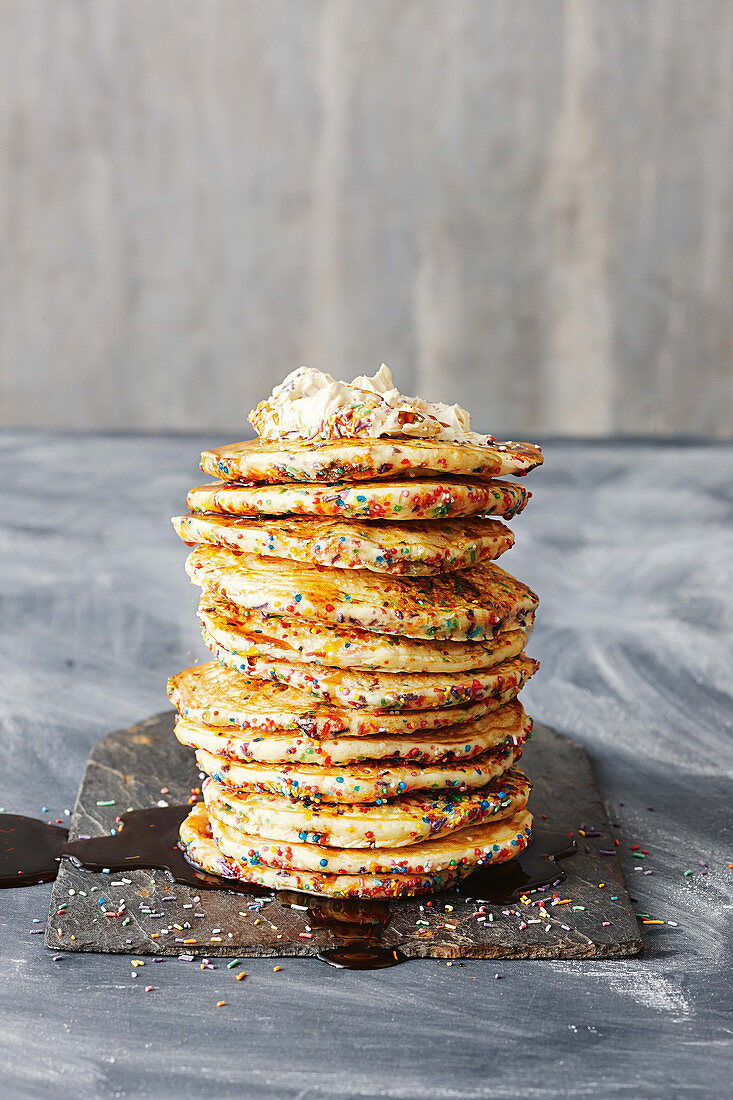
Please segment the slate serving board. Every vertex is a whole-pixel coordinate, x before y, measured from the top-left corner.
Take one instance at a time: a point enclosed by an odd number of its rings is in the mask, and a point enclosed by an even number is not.
[[[608,823],[587,752],[569,738],[537,722],[521,763],[534,782],[530,805],[538,823],[576,836],[579,852],[561,863],[568,877],[557,889],[564,904],[546,907],[547,918],[540,917],[536,900],[552,896],[552,889],[531,896],[535,904],[512,903],[482,907],[494,920],[476,920],[477,903],[449,892],[432,897],[388,901],[391,913],[381,943],[398,948],[406,958],[561,958],[624,957],[638,954],[643,946],[617,855],[601,855],[615,849],[616,830]],[[339,943],[333,932],[310,923],[308,895],[277,896],[271,901],[222,890],[199,890],[175,883],[162,871],[90,873],[64,859],[52,893],[45,944],[54,950],[159,955],[308,956]],[[115,817],[129,809],[185,802],[200,782],[191,752],[175,741],[172,710],[101,739],[91,753],[70,825],[70,840],[82,835],[103,835],[115,827]]]

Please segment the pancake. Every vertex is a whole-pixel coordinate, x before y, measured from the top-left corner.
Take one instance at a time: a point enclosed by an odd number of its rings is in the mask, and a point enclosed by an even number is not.
[[[263,615],[259,612],[239,610],[226,602],[212,599],[206,590],[200,599],[198,615],[207,637],[236,656],[321,664],[341,668],[395,672],[463,672],[473,669],[492,667],[520,653],[527,641],[527,635],[521,630],[503,630],[487,641],[457,642],[413,639],[314,622],[304,619]]]
[[[299,763],[335,766],[373,761],[408,762],[412,765],[469,760],[511,738],[522,740],[531,732],[531,721],[518,701],[514,701],[472,723],[466,723],[444,730],[412,735],[351,737],[342,735],[320,739],[283,730],[276,733],[238,733],[231,729],[214,728],[183,718],[176,721],[175,734],[180,743],[195,749],[204,749],[217,756],[239,763],[258,762],[272,764]]]
[[[433,762],[421,766],[400,762],[389,764],[382,762],[344,765],[242,763],[214,755],[205,749],[196,750],[196,759],[199,769],[228,787],[251,789],[283,795],[297,800],[349,803],[373,803],[416,791],[468,790],[484,786],[493,779],[501,775],[521,757],[521,745],[528,735],[523,732],[471,760],[459,762]]]
[[[496,442],[483,445],[408,438],[393,439],[364,437],[321,441],[317,440],[273,442],[258,440],[235,443],[203,452],[201,456],[201,470],[224,481],[244,481],[278,483],[284,480],[314,482],[358,481],[409,476],[414,474],[471,476],[483,480],[509,475],[523,476],[543,462],[540,448],[530,443]]]
[[[202,788],[206,806],[217,810],[232,827],[260,838],[287,843],[302,842],[337,848],[385,848],[409,846],[434,837],[443,836],[471,825],[503,820],[524,809],[531,789],[531,783],[520,770],[511,769],[499,779],[478,790],[442,792],[402,796],[381,804],[306,803],[281,796],[250,791],[229,789],[213,779],[206,779]]]
[[[456,571],[432,577],[402,578],[375,574],[367,570],[326,569],[317,566],[234,553],[217,547],[200,546],[192,551],[185,564],[191,581],[211,590],[237,606],[273,615],[287,615],[415,638],[433,638],[458,641],[483,639],[506,627],[531,627],[539,600],[533,591],[492,562],[481,562],[467,570]]]
[[[511,687],[519,690],[540,664],[522,653],[489,669],[472,670],[464,673],[412,673],[368,672],[311,664],[300,664],[266,658],[240,656],[221,646],[203,627],[202,636],[206,645],[220,662],[251,677],[284,683],[334,706],[374,710],[423,710],[461,705],[497,697]]]
[[[402,524],[352,521],[315,517],[290,517],[283,519],[253,519],[191,513],[171,519],[176,531],[188,545],[205,543],[255,555],[306,562],[316,565],[345,569],[366,569],[379,573],[413,576],[428,575],[443,571],[466,568],[480,561],[495,559],[514,545],[514,534],[498,520],[480,519]]]
[[[195,725],[209,727],[219,736],[234,736],[235,730],[252,731],[257,736],[265,733],[279,735],[291,733],[312,739],[330,739],[342,733],[351,737],[372,737],[378,734],[397,738],[420,732],[449,730],[459,725],[478,722],[512,700],[525,681],[523,677],[495,697],[474,703],[424,711],[388,712],[372,712],[328,705],[284,684],[252,678],[212,661],[187,668],[168,680],[168,697],[181,715]],[[525,658],[527,666],[526,677],[534,670],[534,663]],[[442,736],[438,733],[427,734],[431,737]]]
[[[301,843],[285,844],[252,836],[233,828],[214,807],[208,812],[209,822],[218,847],[223,853],[252,867],[266,867],[277,870],[310,871],[320,875],[405,875],[453,871],[456,867],[472,871],[478,864],[501,863],[517,855],[527,845],[515,843],[521,838],[528,840],[531,835],[532,817],[525,809],[502,821],[470,826],[441,837],[410,846],[398,848],[356,849],[336,849]]]
[[[252,865],[249,861],[228,857],[219,848],[212,835],[205,808],[199,805],[194,808],[180,827],[180,837],[189,860],[201,869],[209,873],[278,890],[289,890],[339,898],[377,899],[419,895],[443,890],[453,885],[468,872],[465,867],[425,874],[363,875],[358,876],[325,874],[297,870],[287,871]],[[517,838],[517,854],[520,850],[519,845],[522,838]]]
[[[301,515],[375,520],[426,521],[484,514],[509,519],[523,510],[531,494],[520,484],[499,480],[454,479],[446,476],[436,479],[416,479],[324,485],[289,482],[272,485],[214,483],[193,488],[187,495],[187,505],[193,513],[220,513],[244,516]]]

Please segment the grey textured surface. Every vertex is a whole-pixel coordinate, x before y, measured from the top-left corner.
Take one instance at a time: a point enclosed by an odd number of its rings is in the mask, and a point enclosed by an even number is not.
[[[715,1097],[727,1094],[733,1063],[730,1042],[730,879],[731,707],[730,702],[733,449],[723,447],[556,443],[546,446],[546,467],[532,478],[533,500],[516,521],[517,543],[506,564],[540,593],[542,603],[531,647],[543,666],[523,695],[531,712],[589,747],[604,796],[622,826],[622,860],[640,911],[678,925],[644,926],[645,955],[638,960],[469,962],[463,967],[429,959],[367,975],[336,972],[312,960],[286,960],[276,974],[270,960],[249,960],[241,983],[225,968],[202,972],[194,962],[147,963],[136,979],[126,958],[74,954],[56,963],[41,941],[50,888],[41,886],[0,894],[0,979],[3,985],[0,1071],[5,1091],[13,1096],[285,1097],[341,1097],[446,1100],[486,1097]],[[102,735],[162,708],[164,678],[201,652],[194,623],[196,597],[183,572],[184,549],[168,526],[196,472],[197,450],[215,439],[102,437],[7,433],[1,438],[0,653],[3,763],[0,804],[13,811],[62,817],[72,805],[91,745]],[[631,843],[649,851],[642,865],[632,858]]]
[[[350,378],[388,361],[405,392],[454,399],[478,411],[477,427],[593,434],[607,431],[686,432],[730,436],[733,423],[733,353],[730,306],[733,289],[733,8],[728,0],[136,0],[0,0],[0,297],[0,423],[54,426],[180,428],[231,427],[277,379],[304,362]]]
[[[585,748],[538,722],[522,757],[521,766],[533,783],[531,803],[536,829],[577,836],[581,846],[571,858],[559,860],[551,876],[568,876],[558,887],[564,901],[539,920],[539,905],[527,909],[517,901],[480,907],[475,900],[487,898],[482,886],[468,884],[463,896],[451,890],[431,897],[394,899],[376,904],[388,917],[379,942],[409,958],[570,958],[627,957],[639,954],[642,942],[614,843],[617,836],[603,809]],[[315,956],[326,947],[343,945],[337,922],[319,920],[318,907],[324,917],[333,917],[340,905],[290,890],[265,896],[267,904],[260,910],[257,896],[185,886],[156,871],[145,870],[92,874],[64,859],[53,890],[45,944],[57,951],[99,951],[149,955],[246,956]],[[164,788],[169,805],[184,805],[198,781],[192,750],[181,747],[173,735],[174,711],[167,711],[105,736],[92,750],[70,823],[70,840],[83,836],[106,837],[124,810],[155,807]],[[550,900],[556,890],[547,887],[533,894],[532,901]],[[353,936],[357,912],[352,904],[348,933]],[[113,862],[144,854],[135,847]],[[491,913],[491,921],[476,921],[477,910]],[[364,915],[377,919],[374,906],[366,902]]]

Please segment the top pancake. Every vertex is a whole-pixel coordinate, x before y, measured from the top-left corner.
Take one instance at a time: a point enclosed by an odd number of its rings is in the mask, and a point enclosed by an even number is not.
[[[272,442],[257,440],[231,444],[201,453],[201,469],[222,480],[278,483],[284,480],[314,482],[358,481],[429,474],[470,476],[485,480],[510,474],[522,476],[543,462],[540,448],[530,443],[507,442],[482,445],[453,443],[438,440],[379,438],[364,437],[322,441],[294,441]]]
[[[336,517],[340,519],[355,519],[404,521],[446,519],[484,514],[509,519],[523,510],[531,494],[521,484],[502,480],[480,481],[476,479],[443,477],[437,478],[407,478],[402,480],[364,481],[353,483],[311,484],[288,481],[267,485],[219,482],[192,488],[187,497],[187,505],[194,514],[204,512],[247,517],[286,515]]]

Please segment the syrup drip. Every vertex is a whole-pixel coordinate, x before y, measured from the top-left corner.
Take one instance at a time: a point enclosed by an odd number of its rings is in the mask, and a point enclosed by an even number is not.
[[[565,834],[535,827],[530,844],[517,858],[502,864],[481,866],[458,885],[458,894],[498,905],[518,900],[522,895],[556,886],[567,878],[566,873],[553,862],[577,853],[577,844]]]
[[[302,906],[303,900],[309,900],[308,922],[312,928],[326,928],[341,944],[318,951],[317,957],[330,965],[340,968],[358,970],[374,970],[392,966],[405,961],[405,957],[398,949],[379,943],[390,919],[390,910],[386,902],[319,899],[315,901],[304,894],[280,895],[281,903]],[[458,885],[457,894],[493,904],[503,904],[517,900],[524,894],[556,886],[567,877],[564,871],[555,865],[554,860],[570,856],[577,851],[576,843],[565,834],[537,828],[529,847],[515,859],[504,864],[481,867]]]
[[[167,871],[176,882],[201,889],[222,888],[251,895],[261,894],[270,895],[271,891],[259,886],[211,875],[192,864],[178,845],[180,824],[190,811],[190,806],[171,806],[132,811],[121,815],[119,830],[116,834],[68,841],[68,831],[29,817],[7,814],[0,815],[0,888],[23,886],[56,879],[60,858],[67,857],[86,870],[96,872],[106,870],[122,872],[138,869],[159,869]]]
[[[0,888],[13,888],[33,885],[54,880],[57,876],[59,863],[68,835],[68,829],[48,824],[40,819],[3,813],[0,817]]]
[[[368,901],[319,898],[315,899],[299,893],[281,892],[280,903],[302,908],[302,902],[308,899],[307,922],[314,929],[326,929],[340,942],[331,947],[322,948],[317,955],[320,960],[340,969],[367,970],[387,968],[405,961],[405,957],[398,949],[384,945],[380,941],[391,916],[387,903],[383,901]]]
[[[252,896],[275,897],[278,892],[256,885],[210,874],[192,864],[179,846],[179,826],[190,810],[190,806],[171,806],[132,811],[121,815],[121,826],[117,834],[69,841],[67,830],[27,816],[0,814],[0,888],[11,888],[55,880],[63,856],[89,871],[165,870],[176,882],[198,889],[221,889]],[[341,969],[372,970],[393,966],[406,959],[399,950],[381,942],[391,915],[387,901],[338,900],[287,891],[279,892],[280,903],[302,909],[307,905],[307,921],[313,929],[329,929],[337,943],[318,952],[318,959]],[[457,894],[493,904],[506,904],[527,893],[556,886],[568,876],[554,861],[574,854],[578,847],[564,834],[537,827],[528,848],[510,863],[480,867],[457,887]]]

